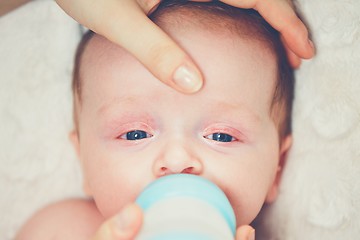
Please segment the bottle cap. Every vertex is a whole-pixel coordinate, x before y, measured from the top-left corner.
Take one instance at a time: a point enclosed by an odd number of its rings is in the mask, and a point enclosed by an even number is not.
[[[193,197],[204,201],[208,203],[218,210],[224,217],[234,235],[236,230],[236,224],[235,215],[230,203],[223,191],[214,183],[204,178],[195,175],[187,174],[172,174],[159,178],[148,185],[139,196],[136,201],[139,206],[145,211],[151,207],[154,203],[168,198],[183,197]]]

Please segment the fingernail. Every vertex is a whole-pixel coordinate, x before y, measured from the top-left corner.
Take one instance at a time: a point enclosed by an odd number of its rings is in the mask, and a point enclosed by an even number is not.
[[[116,226],[118,230],[125,231],[129,229],[131,229],[132,224],[134,221],[134,215],[131,207],[125,207],[120,214],[116,216],[115,221]]]
[[[196,92],[202,87],[202,80],[200,74],[195,70],[187,66],[183,65],[184,66],[180,66],[175,72],[174,75],[173,80],[178,87],[185,92],[191,93]]]
[[[248,239],[249,240],[255,240],[255,231],[256,230],[252,229],[249,234]]]

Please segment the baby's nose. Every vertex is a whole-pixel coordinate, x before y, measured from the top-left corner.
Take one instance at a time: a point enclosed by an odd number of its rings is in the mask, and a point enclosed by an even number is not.
[[[161,152],[155,161],[154,166],[154,174],[158,177],[171,174],[183,173],[190,174],[194,174],[198,175],[202,173],[203,168],[202,161],[197,157],[193,151],[180,144],[168,144],[165,149]]]

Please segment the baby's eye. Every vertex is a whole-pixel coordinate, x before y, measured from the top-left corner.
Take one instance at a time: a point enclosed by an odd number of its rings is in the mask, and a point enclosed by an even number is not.
[[[140,130],[133,130],[121,135],[119,138],[128,140],[132,141],[136,140],[140,140],[146,138],[152,137],[152,135],[144,131]]]
[[[234,138],[234,137],[230,135],[225,133],[220,133],[221,132],[217,133],[213,133],[209,135],[205,136],[205,138],[210,139],[215,141],[224,142],[231,142],[236,140],[236,138]]]

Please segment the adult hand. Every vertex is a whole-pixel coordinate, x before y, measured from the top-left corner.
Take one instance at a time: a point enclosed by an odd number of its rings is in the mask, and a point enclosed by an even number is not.
[[[161,0],[95,0],[91,1],[85,0],[56,0],[57,3],[71,16],[77,21],[97,33],[120,45],[134,55],[156,77],[173,88],[185,93],[192,93],[198,91],[202,86],[202,76],[198,68],[186,53],[166,34],[147,17],[147,14],[159,4]]]
[[[133,240],[139,231],[142,224],[143,219],[143,215],[142,211],[138,205],[134,204],[130,204],[123,209],[120,213],[109,219],[102,224],[96,233],[94,238],[91,240]]]
[[[301,58],[308,59],[314,56],[315,51],[314,46],[311,40],[309,40],[309,34],[307,29],[303,22],[298,17],[295,12],[292,0],[223,0],[219,0],[225,3],[240,8],[252,8],[258,11],[261,16],[275,29],[280,32],[283,42],[287,51],[289,62],[295,68],[299,67],[301,63]],[[207,2],[212,0],[196,0],[198,1]]]
[[[140,207],[134,203],[128,205],[118,214],[104,222],[100,227],[92,240],[131,240],[135,238],[139,231],[143,222],[143,213]],[[236,240],[255,240],[255,230],[251,226],[247,225],[243,225],[238,228],[236,232]]]
[[[10,0],[12,1],[4,0],[0,0],[0,17],[15,9],[20,6],[28,2],[30,2],[30,0]]]
[[[69,15],[82,24],[97,33],[102,35],[125,48],[144,64],[154,76],[170,86],[184,93],[191,93],[196,92],[201,88],[203,81],[201,73],[190,57],[167,35],[146,17],[162,0],[95,0],[91,1],[85,0],[55,0]],[[314,54],[314,49],[311,43],[308,39],[308,32],[305,26],[295,13],[291,0],[220,0],[227,4],[242,8],[254,8],[276,29],[280,32],[287,48],[290,62],[294,68],[300,65],[300,58],[311,58]],[[212,1],[210,0],[195,0],[201,2]]]

